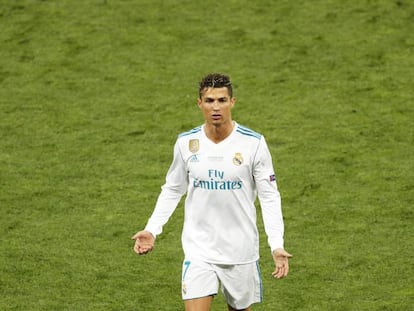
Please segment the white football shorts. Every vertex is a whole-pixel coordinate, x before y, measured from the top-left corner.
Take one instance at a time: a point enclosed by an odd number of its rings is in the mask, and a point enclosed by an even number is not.
[[[213,264],[200,261],[184,260],[182,274],[182,296],[183,300],[194,299],[218,294],[219,285],[221,284],[222,292],[228,304],[235,309],[244,309],[255,303],[262,302],[262,281],[258,262],[245,264],[231,265]]]

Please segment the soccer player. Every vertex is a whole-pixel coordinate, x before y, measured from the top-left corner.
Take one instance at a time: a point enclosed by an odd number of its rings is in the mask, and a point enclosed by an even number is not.
[[[143,231],[138,232],[131,238],[135,240],[134,251],[140,255],[146,254],[153,249],[156,236],[161,233],[163,227],[176,208],[182,196],[186,193],[185,206],[185,215],[182,237],[184,256],[182,271],[182,295],[186,311],[209,311],[213,297],[218,293],[220,283],[229,310],[251,310],[251,305],[262,300],[262,285],[258,262],[259,256],[259,240],[256,219],[255,198],[259,198],[265,228],[275,265],[272,275],[278,279],[287,276],[289,268],[287,259],[293,256],[284,250],[284,226],[281,208],[281,200],[277,186],[270,152],[263,136],[233,121],[231,113],[236,101],[233,95],[232,85],[228,76],[220,74],[209,74],[202,79],[199,85],[199,96],[197,103],[204,116],[204,124],[178,136],[174,149],[174,157],[154,210]]]

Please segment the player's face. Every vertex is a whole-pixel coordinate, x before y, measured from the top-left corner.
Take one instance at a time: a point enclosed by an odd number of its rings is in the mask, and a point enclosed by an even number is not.
[[[198,105],[202,111],[205,119],[205,122],[210,125],[218,126],[232,122],[231,114],[231,110],[235,103],[235,98],[231,98],[226,87],[222,88],[206,88],[202,93],[201,99],[198,99]]]

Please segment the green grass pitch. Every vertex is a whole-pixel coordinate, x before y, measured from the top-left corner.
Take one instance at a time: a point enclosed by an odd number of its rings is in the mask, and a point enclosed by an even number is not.
[[[414,304],[414,158],[413,122],[414,118],[414,2],[407,0],[314,0],[213,1],[107,0],[0,0],[0,310],[86,310],[181,310],[180,281],[182,254],[180,243],[183,209],[182,202],[157,241],[155,251],[146,257],[134,256],[130,237],[144,226],[152,210],[172,157],[172,147],[177,135],[202,123],[202,117],[196,105],[198,81],[207,72],[225,72],[233,78],[237,102],[232,114],[235,120],[265,135],[272,153],[282,198],[286,228],[286,249],[293,254],[290,276],[277,282],[271,276],[273,266],[261,223],[261,267],[264,285],[264,301],[253,310],[331,311],[336,310],[410,310]],[[225,310],[221,295],[214,300],[213,310]]]

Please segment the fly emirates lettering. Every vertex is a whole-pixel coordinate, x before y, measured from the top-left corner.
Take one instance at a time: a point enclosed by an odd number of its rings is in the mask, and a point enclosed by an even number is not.
[[[237,181],[227,180],[224,179],[224,171],[221,171],[209,169],[208,174],[209,180],[201,180],[197,178],[194,179],[193,184],[194,188],[199,188],[209,190],[236,190],[242,188],[242,181],[238,180]]]

